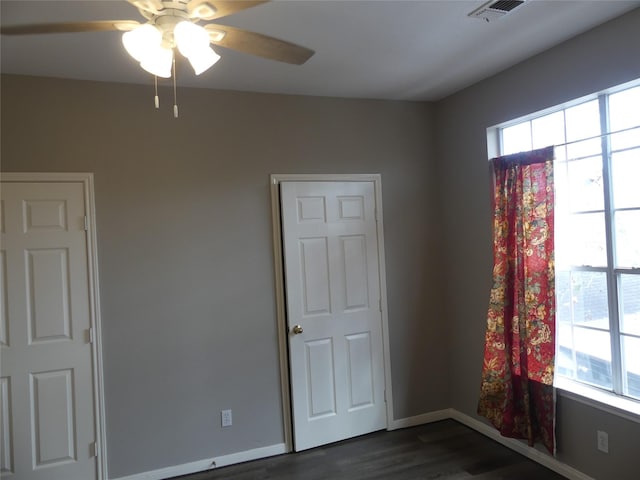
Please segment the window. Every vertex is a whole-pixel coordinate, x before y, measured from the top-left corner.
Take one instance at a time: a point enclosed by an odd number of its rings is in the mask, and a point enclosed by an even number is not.
[[[497,127],[500,140],[500,154],[507,154],[555,145],[555,178],[556,200],[555,220],[557,340],[556,375],[640,401],[640,80],[630,84],[597,94]]]

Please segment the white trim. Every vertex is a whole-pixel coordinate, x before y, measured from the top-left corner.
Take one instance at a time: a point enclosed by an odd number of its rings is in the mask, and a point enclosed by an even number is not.
[[[111,480],[162,480],[178,476],[201,472],[215,468],[213,465],[214,459],[206,459],[198,461],[172,466],[150,471],[135,474],[117,478]]]
[[[504,437],[494,428],[455,409],[451,409],[451,418],[473,429],[507,447],[571,480],[594,480],[593,478],[545,453],[527,445],[523,442],[515,439]]]
[[[382,211],[382,191],[380,174],[271,174],[270,179],[274,258],[277,329],[278,339],[283,418],[284,426],[285,447],[287,452],[293,451],[292,437],[293,427],[288,356],[285,294],[280,207],[280,195],[279,184],[284,181],[301,182],[305,181],[348,182],[374,182],[375,202],[378,220],[377,225],[380,289],[382,317],[382,326],[385,386],[387,429],[392,429],[391,425],[393,421],[393,398],[390,359],[385,260]]]
[[[461,412],[452,408],[448,408],[419,415],[396,420],[391,423],[389,430],[401,429],[439,421],[448,419],[452,419],[476,431],[537,463],[542,465],[571,480],[594,480],[593,478],[545,453],[529,446],[522,441],[510,438],[504,437],[493,427]]]
[[[407,428],[416,426],[435,422],[452,418],[452,409],[445,409],[441,410],[430,412],[415,416],[394,420],[390,424],[388,430],[393,430]]]
[[[278,339],[281,395],[285,447],[287,452],[293,451],[292,420],[292,411],[290,395],[290,387],[288,357],[284,276],[280,206],[279,180],[272,174],[270,183],[272,210],[272,225],[273,241],[276,306],[277,331]]]
[[[282,454],[286,452],[285,444],[282,443],[240,452],[213,458],[206,459],[168,467],[121,477],[111,480],[162,480],[178,476],[191,474],[201,472],[235,464]]]
[[[281,443],[268,446],[217,457],[213,459],[217,468],[259,459],[284,454],[288,452],[284,443]]]
[[[93,178],[93,173],[51,172],[0,172],[0,178],[2,181],[13,182],[80,182],[87,183],[89,178]]]
[[[501,436],[494,428],[453,408],[448,408],[411,417],[395,420],[390,425],[389,430],[407,428],[448,419],[452,419],[511,449],[537,463],[542,465],[571,480],[595,480],[595,479],[539,450],[528,446],[521,441]],[[289,451],[284,443],[197,461],[117,478],[111,480],[163,480],[177,476],[190,474],[287,453]]]
[[[57,172],[53,173],[39,172],[2,172],[0,176],[2,182],[37,182],[41,183],[78,182],[83,184],[85,212],[88,221],[87,238],[87,259],[90,317],[90,326],[93,332],[94,340],[91,345],[93,369],[92,368],[94,399],[95,425],[97,454],[97,480],[108,480],[106,430],[102,354],[98,267],[95,205],[93,175],[92,173],[77,173]]]
[[[574,381],[568,378],[556,375],[554,381],[554,386],[559,396],[564,397],[636,423],[640,423],[640,402],[594,387]]]
[[[379,273],[382,322],[383,350],[384,362],[385,388],[385,396],[387,411],[387,429],[394,420],[393,399],[390,352],[388,311],[387,304],[386,270],[385,259],[384,231],[381,175],[374,175],[374,182],[376,209],[377,223],[376,221],[378,244],[378,255]]]
[[[272,186],[276,181],[276,185],[283,181],[298,182],[302,182],[306,181],[313,182],[348,182],[350,181],[377,182],[381,181],[381,174],[270,174],[271,182]]]
[[[97,456],[99,479],[108,479],[107,452],[105,406],[102,344],[100,307],[97,238],[93,174],[89,173],[85,182],[86,216],[88,220],[87,237],[90,305],[93,323],[94,341],[92,347],[93,352],[94,390],[96,401],[96,430]]]

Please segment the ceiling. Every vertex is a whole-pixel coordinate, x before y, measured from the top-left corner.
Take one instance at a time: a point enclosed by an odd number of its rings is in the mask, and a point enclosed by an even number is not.
[[[221,19],[217,22],[258,32],[311,48],[317,52],[305,65],[297,66],[263,59],[221,48],[216,49],[223,58],[212,68],[198,77],[184,65],[178,65],[177,86],[336,97],[435,101],[475,83],[591,28],[640,6],[640,0],[603,0],[599,1],[529,0],[505,16],[489,23],[467,15],[487,0],[277,0]],[[6,73],[128,83],[152,84],[153,79],[123,50],[120,32],[80,33],[1,37],[1,72]],[[138,11],[126,1],[2,1],[0,5],[2,25],[71,21],[129,19],[144,21]]]

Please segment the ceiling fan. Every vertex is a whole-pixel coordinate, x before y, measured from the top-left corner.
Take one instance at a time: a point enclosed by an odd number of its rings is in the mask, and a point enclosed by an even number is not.
[[[299,65],[303,64],[314,54],[313,50],[283,40],[230,26],[213,23],[205,23],[269,2],[249,0],[128,0],[146,20],[143,24],[134,20],[108,20],[2,26],[0,30],[1,35],[21,35],[107,31],[123,31],[122,41],[127,52],[138,62],[142,68],[157,77],[169,78],[173,75],[175,88],[175,49],[188,59],[196,75],[207,70],[221,58],[210,46],[220,46],[272,60]],[[177,106],[173,106],[177,117]],[[156,107],[158,102],[156,94]]]
[[[269,1],[230,0],[126,0],[137,8],[147,22],[143,23],[133,20],[110,20],[3,26],[0,31],[4,35],[21,35],[105,31],[124,31],[123,42],[128,52],[154,74],[161,77],[171,77],[169,67],[175,46],[191,62],[197,75],[214,64],[205,66],[217,56],[208,44],[219,46],[277,61],[300,65],[306,62],[315,52],[310,49],[268,36],[229,26],[210,23],[200,26],[199,22],[209,22],[264,3]]]

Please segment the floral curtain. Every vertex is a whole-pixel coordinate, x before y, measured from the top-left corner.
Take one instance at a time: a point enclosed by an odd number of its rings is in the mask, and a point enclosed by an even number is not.
[[[555,403],[553,385],[555,348],[554,222],[553,147],[543,149],[496,158],[492,160],[494,179],[494,253],[493,284],[489,302],[480,398],[477,413],[489,419],[503,436],[527,439],[530,446],[539,440],[554,454]]]

